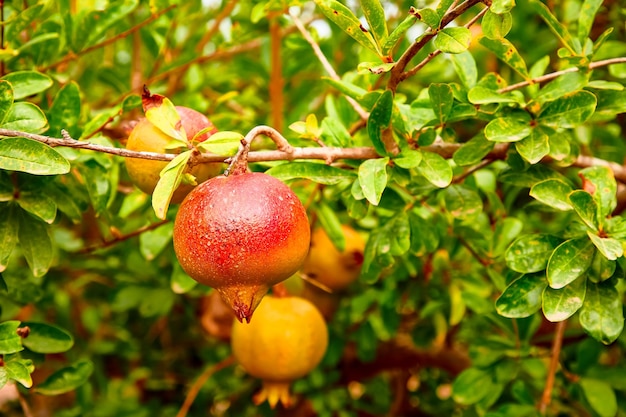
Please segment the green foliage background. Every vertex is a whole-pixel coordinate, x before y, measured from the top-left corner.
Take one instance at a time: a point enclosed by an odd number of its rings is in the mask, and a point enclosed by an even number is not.
[[[0,387],[17,383],[22,402],[0,403],[0,413],[15,415],[50,409],[54,416],[434,415],[444,416],[626,415],[623,315],[626,226],[624,219],[626,76],[626,9],[619,1],[575,0],[556,2],[492,0],[488,6],[477,1],[262,1],[33,1],[4,0],[0,73]],[[164,222],[156,217],[150,198],[131,185],[119,154],[133,122],[143,115],[140,96],[143,85],[179,104],[201,111],[221,130],[243,135],[260,124],[276,128],[294,147],[312,149],[325,145],[339,152],[329,167],[320,159],[254,162],[250,167],[287,181],[306,204],[313,224],[323,226],[339,247],[343,244],[340,224],[350,224],[368,238],[361,277],[344,293],[329,324],[330,346],[321,366],[292,387],[300,400],[292,410],[275,410],[251,404],[259,383],[236,366],[222,366],[231,354],[228,342],[206,332],[200,324],[201,306],[210,290],[191,281],[179,267],[170,241],[176,205],[169,207]],[[204,372],[212,372],[188,410],[181,409],[191,386]],[[259,137],[251,150],[275,149],[271,140]],[[331,75],[312,46],[318,46],[338,76]],[[81,148],[74,140],[103,146],[109,153]],[[305,39],[289,12],[304,24],[313,40]],[[348,151],[365,147],[369,158],[351,158]],[[65,138],[67,146],[47,146],[46,138]]]

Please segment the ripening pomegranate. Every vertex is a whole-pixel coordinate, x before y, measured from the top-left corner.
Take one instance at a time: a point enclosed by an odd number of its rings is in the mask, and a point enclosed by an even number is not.
[[[272,408],[279,402],[288,407],[291,403],[289,388],[292,381],[305,376],[317,366],[325,354],[328,344],[328,330],[322,315],[312,303],[300,297],[277,297],[269,294],[258,308],[253,321],[247,325],[236,323],[232,327],[231,345],[233,354],[239,363],[250,375],[263,380],[263,388],[254,398],[255,403],[259,404],[267,400]]]
[[[255,309],[270,287],[288,278],[300,268],[308,252],[310,241],[310,228],[306,212],[301,202],[289,187],[279,180],[266,174],[243,172],[212,178],[193,189],[181,203],[175,220],[173,237],[174,249],[180,264],[187,274],[197,281],[216,289],[228,305],[232,307],[237,318],[249,322]]]
[[[146,118],[142,118],[132,130],[126,145],[128,150],[162,153],[167,153],[167,147],[172,139]],[[126,158],[125,162],[128,173],[133,183],[145,193],[151,194],[160,178],[160,172],[167,165],[167,161],[160,161],[136,158]],[[202,142],[218,131],[208,118],[201,113],[188,107],[176,106],[179,115],[188,140],[191,141],[197,133],[206,128],[214,128],[198,138]],[[219,174],[222,168],[222,163],[203,163],[186,170],[196,178],[196,182],[200,183]],[[181,184],[172,195],[171,203],[175,204],[180,203],[193,186],[189,184]]]

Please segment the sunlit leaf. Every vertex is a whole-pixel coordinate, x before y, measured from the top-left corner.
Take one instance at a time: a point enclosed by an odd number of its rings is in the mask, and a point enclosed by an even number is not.
[[[431,152],[422,152],[422,160],[419,165],[418,170],[429,182],[438,187],[442,188],[446,187],[451,183],[453,175],[452,169],[448,161],[438,154]]]
[[[591,265],[596,248],[587,236],[580,238],[575,238],[565,241],[556,248],[550,257],[547,267],[547,276],[550,286],[555,289],[562,288],[575,280],[586,272]]]
[[[29,336],[23,339],[23,345],[33,352],[49,354],[54,353],[61,353],[71,349],[74,343],[73,337],[65,330],[55,325],[37,322],[25,322],[20,326],[29,328]]]
[[[558,322],[566,320],[578,311],[582,306],[585,298],[587,278],[583,276],[577,279],[565,287],[560,289],[554,289],[550,287],[546,287],[543,294],[542,310],[547,320],[553,322]]]
[[[543,290],[548,286],[544,275],[539,274],[535,275],[524,275],[511,283],[506,288],[496,301],[496,309],[499,314],[505,317],[512,318],[520,318],[527,317],[538,311],[541,307]]]
[[[358,174],[359,182],[364,196],[372,205],[378,205],[383,192],[387,185],[388,177],[386,168],[390,158],[386,158],[365,160],[359,167]]]
[[[339,183],[343,181],[356,179],[357,174],[353,171],[350,171],[329,165],[311,162],[293,162],[277,165],[264,172],[284,181],[299,178],[308,179],[318,183],[330,185]]]
[[[94,368],[93,363],[88,360],[81,360],[71,365],[63,368],[55,372],[35,387],[35,392],[46,395],[57,395],[72,391],[86,383],[93,372]]]
[[[609,344],[616,340],[623,330],[624,324],[624,320],[622,302],[617,290],[608,282],[596,284],[588,282],[585,300],[579,315],[579,320],[582,327],[595,339],[605,344]]]

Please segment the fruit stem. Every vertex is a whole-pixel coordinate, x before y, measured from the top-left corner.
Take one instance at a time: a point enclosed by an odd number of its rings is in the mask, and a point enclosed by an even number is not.
[[[286,287],[283,282],[282,282],[272,286],[272,295],[277,298],[284,298],[289,296],[289,293]]]
[[[237,175],[245,173],[248,171],[248,153],[250,149],[250,142],[243,138],[240,142],[240,146],[237,152],[230,160],[230,164],[224,172],[224,176],[232,175]]]

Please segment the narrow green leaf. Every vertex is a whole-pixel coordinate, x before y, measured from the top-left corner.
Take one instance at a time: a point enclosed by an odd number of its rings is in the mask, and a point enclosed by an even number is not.
[[[569,194],[568,198],[574,211],[578,214],[581,220],[590,228],[595,231],[598,231],[599,227],[598,216],[598,207],[591,194],[583,190],[574,190]]]
[[[456,164],[460,166],[466,166],[478,163],[495,147],[495,143],[486,139],[483,134],[478,134],[467,142],[463,144],[460,148],[456,150],[453,156],[453,159]]]
[[[198,282],[187,275],[182,268],[178,262],[173,262],[173,269],[172,274],[170,278],[170,287],[172,291],[176,294],[185,294],[187,293],[197,286]]]
[[[347,147],[352,144],[352,138],[349,132],[342,122],[335,118],[331,117],[325,117],[322,121],[321,125],[322,131],[322,141],[328,146]]]
[[[383,74],[388,72],[392,70],[395,64],[396,63],[390,63],[370,62],[362,62],[357,65],[357,70],[359,74],[369,74],[367,73],[376,74]]]
[[[20,193],[16,201],[20,207],[39,218],[48,224],[52,224],[56,217],[57,211],[57,205],[46,193],[41,190],[35,191],[25,191]]]
[[[65,174],[69,172],[70,168],[69,162],[55,150],[47,145],[30,139],[22,138],[7,138],[0,140],[0,169],[24,172],[36,175],[50,175]]]
[[[595,234],[590,231],[587,231],[588,236],[599,251],[609,260],[616,260],[624,255],[622,244],[617,239],[609,238],[602,238]]]
[[[519,102],[517,98],[510,94],[501,94],[494,90],[485,87],[479,86],[475,86],[469,90],[468,95],[468,100],[473,104],[480,104],[503,103],[514,103]]]
[[[379,48],[384,44],[388,35],[388,32],[384,10],[383,6],[380,0],[360,0],[361,8],[368,24],[371,33]]]
[[[14,380],[18,382],[25,387],[28,388],[32,387],[33,382],[30,374],[34,371],[34,366],[32,360],[28,359],[21,359],[16,357],[4,363],[4,368],[9,378]]]
[[[244,137],[239,132],[224,131],[220,131],[212,134],[205,141],[198,143],[197,148],[202,152],[207,152],[219,155],[230,156],[235,155],[241,145],[241,141]],[[199,132],[199,136],[207,132]],[[212,125],[209,129],[215,129]]]
[[[543,294],[542,308],[546,319],[552,322],[558,322],[566,320],[578,311],[582,307],[585,297],[587,280],[585,276],[582,276],[577,279],[565,287],[560,289],[554,289],[550,287],[546,287]]]
[[[508,117],[502,117],[494,119],[487,124],[484,131],[485,137],[489,140],[496,142],[515,142],[523,139],[531,134],[533,129],[531,126],[531,117],[526,113],[519,113],[519,115]]]
[[[161,219],[165,219],[173,193],[180,184],[192,151],[191,150],[180,153],[171,161],[167,165],[160,173],[160,178],[156,186],[152,196],[152,207],[157,217]]]
[[[510,13],[506,12],[499,14],[494,13],[491,8],[489,9],[483,17],[481,26],[484,34],[488,39],[497,40],[504,38],[510,30],[512,26],[512,17]]]
[[[72,391],[86,383],[93,372],[94,368],[93,363],[88,360],[81,360],[71,365],[63,368],[53,373],[45,380],[36,386],[35,392],[46,395],[57,395]]]
[[[127,0],[113,3],[101,10],[99,9],[93,10],[81,16],[83,21],[77,19],[74,28],[74,44],[77,51],[92,45],[103,37],[104,34],[118,22],[132,12],[139,4],[139,0]]]
[[[155,229],[149,230],[141,234],[139,238],[139,250],[146,260],[151,261],[155,259],[165,248],[172,240],[173,230],[173,223],[167,223]]]
[[[394,256],[400,256],[405,254],[410,249],[411,243],[411,227],[408,214],[404,211],[399,213],[392,219],[385,224],[385,230],[389,239],[389,253]]]
[[[188,140],[186,133],[182,124],[180,116],[173,103],[167,98],[164,96],[159,104],[151,106],[145,111],[145,116],[151,123],[168,136],[180,142],[187,144]]]
[[[468,89],[473,87],[476,85],[478,74],[477,65],[472,52],[467,51],[456,54],[449,55],[454,67],[455,71],[459,77],[463,85]]]
[[[14,101],[14,96],[11,84],[7,81],[3,80],[0,80],[0,127],[3,123]]]
[[[9,258],[14,248],[18,242],[18,231],[19,219],[14,205],[9,203],[0,205],[0,230],[3,230],[0,234],[0,272],[4,271],[8,265]]]
[[[586,296],[583,306],[580,311],[579,320],[581,325],[594,339],[607,345],[615,341],[623,331],[624,323],[623,308],[620,296],[616,288],[608,282],[599,283],[599,284],[588,282],[587,287]]]
[[[387,38],[384,44],[383,43],[382,51],[385,56],[390,54],[396,45],[404,36],[409,29],[418,22],[420,17],[417,11],[412,7],[411,7],[409,12],[402,22],[400,22]]]
[[[565,95],[549,103],[543,108],[538,117],[538,122],[544,125],[551,126],[558,128],[572,128],[585,122],[594,112],[597,102],[596,96],[588,91],[576,91],[576,92]]]
[[[0,323],[0,355],[16,353],[23,350],[22,339],[18,334],[17,330],[20,325],[20,321],[13,320],[11,321],[7,321]]]
[[[470,405],[476,403],[488,395],[493,390],[494,384],[492,376],[488,370],[485,370],[474,367],[470,367],[461,372],[456,378],[452,386],[452,397],[456,403],[464,405]]]
[[[578,174],[583,181],[583,188],[591,194],[598,205],[600,218],[604,218],[610,215],[617,206],[617,183],[613,171],[608,167],[598,166],[581,169]]]
[[[573,190],[571,186],[563,180],[559,179],[548,179],[536,183],[531,187],[530,196],[547,205],[558,210],[565,211],[573,209],[568,197]]]
[[[547,267],[547,276],[550,287],[557,289],[562,288],[569,284],[585,273],[591,265],[596,248],[587,236],[579,238],[575,238],[565,241],[556,248],[549,259]]]
[[[483,204],[482,200],[476,191],[466,186],[453,184],[448,187],[443,191],[443,195],[445,206],[449,214],[454,218],[462,221],[466,220],[470,220],[475,218],[482,213],[483,208]]]
[[[61,130],[64,129],[68,131],[72,137],[78,137],[80,132],[77,128],[80,120],[81,105],[80,91],[77,82],[71,81],[62,88],[56,95],[48,113],[48,118],[50,125],[49,134],[53,136],[61,136]]]
[[[514,217],[506,217],[496,222],[492,241],[491,243],[490,256],[494,258],[504,254],[507,249],[514,240],[519,236],[523,229],[524,225],[522,221]]]
[[[364,29],[358,18],[354,15],[350,9],[341,3],[335,0],[315,0],[315,2],[325,16],[360,44],[364,47],[373,51],[382,57],[382,52],[370,32]]]
[[[12,105],[1,126],[1,128],[36,134],[44,132],[48,126],[48,122],[42,110],[34,104],[29,102],[17,102]]]
[[[324,164],[312,162],[291,162],[277,165],[264,172],[284,181],[300,178],[304,178],[322,184],[333,185],[345,181],[352,181],[356,179],[356,174],[352,171],[350,171]]]
[[[491,51],[501,60],[508,65],[525,79],[529,79],[529,76],[526,63],[513,44],[505,38],[495,40],[485,37],[481,37],[478,42]]]
[[[345,251],[346,239],[343,231],[341,222],[336,212],[327,204],[322,201],[318,205],[317,213],[320,223],[320,224],[335,247],[335,248],[341,252]]]
[[[503,293],[499,296],[495,303],[497,312],[502,316],[509,318],[519,318],[528,317],[537,312],[541,308],[542,298],[542,294],[547,285],[545,276],[540,273],[535,275],[525,275],[515,280],[507,286]]]
[[[13,71],[1,78],[1,80],[8,81],[11,85],[13,90],[14,100],[20,100],[29,96],[43,92],[53,85],[52,79],[47,75],[34,71]]]
[[[53,259],[53,249],[51,240],[48,233],[48,228],[46,224],[22,211],[19,221],[18,237],[22,252],[34,276],[38,277],[42,276],[48,271]]]
[[[618,406],[615,392],[612,386],[608,382],[601,380],[582,377],[579,381],[579,383],[585,396],[591,407],[600,417],[615,417],[618,412]]]
[[[422,152],[422,160],[417,170],[432,184],[440,188],[445,188],[451,183],[453,175],[452,167],[450,165],[447,160],[438,154],[431,152]]]
[[[603,120],[613,120],[617,114],[624,113],[626,112],[626,89],[621,90],[595,90],[594,93],[596,96],[598,101],[594,115],[594,119],[599,117]]]
[[[438,49],[445,53],[456,54],[461,53],[467,50],[470,44],[472,35],[468,28],[462,27],[447,27],[439,31],[434,41],[434,46]]]
[[[557,36],[564,46],[574,55],[581,53],[581,44],[574,39],[564,25],[554,16],[546,5],[537,0],[531,0],[528,2],[533,11],[539,15],[545,22],[553,33]]]
[[[85,179],[85,183],[94,211],[99,214],[103,212],[107,207],[112,191],[112,185],[108,175],[109,174],[108,170],[94,159],[86,160],[81,169],[81,173]]]
[[[368,91],[357,85],[343,80],[336,80],[332,78],[328,77],[322,77],[323,81],[324,80],[339,91],[347,96],[352,98],[356,100],[360,99],[368,93]]]
[[[545,103],[575,92],[580,90],[588,84],[589,75],[581,72],[582,71],[577,71],[564,74],[558,77],[544,86],[539,92],[536,99],[539,103]]]
[[[47,354],[67,352],[73,346],[74,342],[73,337],[66,331],[58,326],[37,322],[25,322],[20,326],[30,328],[29,336],[23,339],[23,345],[34,352]]]
[[[451,111],[454,99],[452,89],[449,84],[439,83],[432,83],[429,87],[428,92],[430,100],[434,113],[441,124],[443,124],[446,120]]]
[[[532,164],[535,164],[541,161],[550,152],[549,141],[549,137],[540,129],[536,128],[532,130],[530,135],[515,143],[515,147],[518,153],[528,162]]]
[[[385,90],[385,92],[379,97],[371,111],[368,119],[367,126],[368,133],[374,147],[379,155],[383,156],[387,154],[382,138],[382,130],[386,129],[389,126],[391,119],[393,107],[393,93],[389,90]]]
[[[557,246],[562,243],[562,240],[554,236],[545,234],[530,234],[523,236],[515,241],[505,252],[505,258],[507,266],[515,271],[525,273],[532,273],[541,271],[546,269],[549,259],[552,253]]]
[[[372,159],[364,161],[359,167],[358,174],[359,182],[364,196],[372,205],[378,205],[383,192],[387,185],[388,177],[386,168],[390,158],[387,157],[379,159]]]

